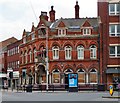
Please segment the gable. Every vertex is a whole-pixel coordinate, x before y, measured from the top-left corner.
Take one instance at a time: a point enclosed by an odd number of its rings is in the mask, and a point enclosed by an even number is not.
[[[83,24],[82,26],[85,27],[91,27],[91,26],[88,20],[86,20]]]
[[[58,25],[58,27],[66,27],[64,23],[64,22],[61,21]]]

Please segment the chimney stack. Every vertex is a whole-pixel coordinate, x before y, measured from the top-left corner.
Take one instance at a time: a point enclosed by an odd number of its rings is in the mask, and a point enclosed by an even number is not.
[[[48,21],[48,19],[47,12],[45,12],[41,11],[41,14],[39,18],[40,18],[40,21],[44,20],[43,19],[47,21]]]
[[[78,19],[79,17],[79,8],[78,1],[76,1],[75,10],[75,19]]]
[[[55,21],[55,10],[53,10],[53,7],[55,6],[51,6],[51,11],[49,13],[50,17],[50,21],[53,22]]]

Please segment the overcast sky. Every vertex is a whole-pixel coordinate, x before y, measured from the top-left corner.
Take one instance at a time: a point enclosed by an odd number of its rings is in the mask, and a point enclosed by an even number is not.
[[[17,39],[21,39],[22,37],[23,30],[26,29],[26,31],[30,31],[32,26],[32,22],[34,22],[35,27],[38,24],[39,20],[39,16],[41,13],[41,11],[45,11],[48,12],[48,16],[49,16],[49,12],[51,8],[52,4],[54,7],[55,12],[56,10],[56,19],[58,19],[62,17],[65,18],[74,18],[74,7],[76,3],[76,0],[0,0],[0,41],[2,41],[13,36],[17,38]],[[80,17],[97,17],[97,0],[77,0],[80,7],[80,9],[79,13]]]

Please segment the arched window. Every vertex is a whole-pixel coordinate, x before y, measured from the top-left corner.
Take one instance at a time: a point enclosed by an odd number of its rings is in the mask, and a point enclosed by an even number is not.
[[[28,54],[27,56],[27,51],[25,51],[25,63],[29,62],[28,61],[28,57],[27,59]]]
[[[78,59],[84,59],[84,47],[81,45],[77,47],[77,49]]]
[[[66,46],[65,49],[65,59],[71,59],[72,55],[72,47],[70,46]]]
[[[33,51],[34,53],[34,63],[35,61],[35,57],[36,59],[37,53],[36,49],[35,47]]]
[[[97,76],[97,70],[93,68],[94,69],[91,69],[89,73],[90,73],[89,76],[89,83],[93,84],[97,84],[98,79]]]
[[[58,69],[54,69],[52,73],[53,73],[52,76],[52,83],[60,83],[60,71]]]
[[[97,57],[97,49],[95,45],[91,45],[93,46],[90,46],[90,58],[92,59],[96,59]]]
[[[20,54],[21,56],[20,55],[21,59],[19,60],[21,60],[20,63],[23,64],[24,62],[24,54],[21,50]]]
[[[82,69],[78,69],[77,73],[78,71],[78,83],[81,83],[79,84],[84,83],[85,83],[85,73],[84,69],[80,68]]]
[[[32,51],[30,50],[29,54],[30,58],[30,62],[32,62]]]
[[[36,39],[35,38],[35,34],[34,33],[32,34],[31,35],[32,40]]]
[[[58,46],[54,46],[52,49],[53,55],[53,59],[59,59],[59,47]]]
[[[74,71],[72,69],[67,69],[64,71],[66,74],[71,73]]]
[[[24,37],[23,40],[23,44],[27,43],[26,42],[26,37]]]

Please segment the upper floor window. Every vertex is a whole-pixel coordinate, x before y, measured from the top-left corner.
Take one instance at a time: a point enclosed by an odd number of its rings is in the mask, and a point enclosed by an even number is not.
[[[83,35],[90,35],[91,33],[91,29],[89,28],[84,28],[83,31]]]
[[[28,61],[27,56],[27,50],[25,53],[25,63],[29,62]]]
[[[109,15],[116,15],[120,14],[120,4],[109,4]]]
[[[90,58],[92,59],[96,59],[97,57],[97,51],[96,53],[97,49],[95,45],[92,45],[90,48]]]
[[[109,49],[110,53],[109,51],[110,54],[108,55],[115,57],[116,57],[120,56],[120,46],[110,46]]]
[[[77,49],[78,59],[84,59],[84,47],[81,45],[77,47]]]
[[[59,47],[58,46],[54,46],[52,49],[53,55],[53,59],[59,59]]]
[[[58,29],[58,35],[61,36],[65,36],[66,34],[66,29]]]
[[[37,52],[35,47],[33,51],[34,53],[34,61],[35,63],[35,59],[37,56]]]
[[[70,46],[66,46],[65,49],[65,59],[71,59],[72,55],[72,47]]]
[[[34,33],[30,36],[32,36],[32,40],[36,39],[35,38],[35,34]]]
[[[30,62],[32,62],[32,51],[30,50],[29,54],[30,58]]]
[[[26,38],[24,36],[23,41],[24,45],[26,42]]]
[[[10,56],[10,50],[8,50],[7,55]]]
[[[45,37],[46,35],[46,29],[44,28],[40,28],[38,31],[38,37],[40,38],[41,37]]]
[[[109,32],[110,36],[120,36],[120,24],[110,24],[109,27]]]

